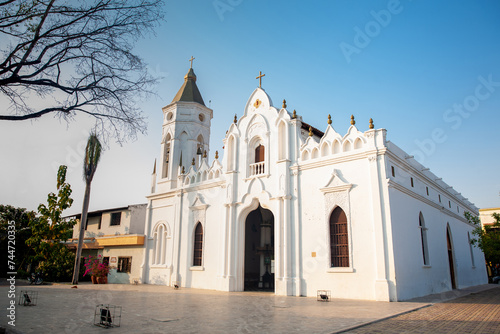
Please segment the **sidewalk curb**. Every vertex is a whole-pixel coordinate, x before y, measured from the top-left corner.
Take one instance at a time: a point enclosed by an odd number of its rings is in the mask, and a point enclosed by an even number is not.
[[[386,320],[417,311],[434,305],[433,303],[429,303],[431,304],[424,305],[411,310],[404,311],[393,315],[378,319],[361,324],[353,326],[343,329],[339,331],[332,332],[331,334],[347,333],[347,332],[360,328],[373,324]]]

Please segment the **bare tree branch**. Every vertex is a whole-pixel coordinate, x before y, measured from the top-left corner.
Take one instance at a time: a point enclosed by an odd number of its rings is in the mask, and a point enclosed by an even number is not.
[[[37,118],[52,113],[69,121],[78,113],[94,117],[102,133],[115,138],[119,141],[136,136],[137,132],[145,132],[145,122],[140,109],[137,105],[138,99],[150,95],[157,80],[148,73],[143,60],[131,52],[136,41],[147,34],[154,33],[153,29],[163,20],[163,0],[81,0],[77,2],[69,2],[61,0],[0,0],[0,38],[5,41],[0,50],[0,95],[9,100],[8,108],[0,109],[0,121],[19,121]],[[40,101],[50,101],[52,105],[40,107]]]

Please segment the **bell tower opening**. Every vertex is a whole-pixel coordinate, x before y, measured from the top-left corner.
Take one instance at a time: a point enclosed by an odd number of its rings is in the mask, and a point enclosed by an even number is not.
[[[245,238],[244,291],[275,291],[274,258],[274,216],[271,211],[263,208],[259,204],[258,208],[248,214],[245,223]]]

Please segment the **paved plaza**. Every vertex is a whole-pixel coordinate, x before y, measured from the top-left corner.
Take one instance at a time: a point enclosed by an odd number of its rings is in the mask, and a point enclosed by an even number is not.
[[[500,287],[493,284],[431,296],[410,301],[397,303],[333,299],[329,302],[319,302],[314,298],[276,296],[270,293],[248,292],[225,292],[190,289],[175,290],[167,286],[110,284],[102,285],[80,284],[75,290],[69,285],[24,286],[18,281],[16,294],[23,290],[38,291],[37,306],[26,306],[16,305],[16,330],[20,333],[238,333],[329,333],[344,332],[350,329],[352,333],[434,333],[459,332],[470,333],[469,329],[478,329],[480,333],[500,333]],[[104,329],[93,325],[95,305],[102,303],[122,306],[121,328]],[[0,289],[2,310],[5,314],[9,301],[7,297],[9,287],[4,284]],[[9,319],[3,314],[0,323],[1,327],[12,329],[7,323]],[[456,297],[461,297],[447,302],[442,301]]]

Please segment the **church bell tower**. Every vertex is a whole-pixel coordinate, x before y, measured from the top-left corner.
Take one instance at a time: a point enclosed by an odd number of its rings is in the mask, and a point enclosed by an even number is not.
[[[190,69],[184,77],[184,82],[170,104],[163,108],[163,124],[161,150],[161,169],[158,175],[160,181],[166,181],[170,184],[170,188],[175,188],[177,177],[184,171],[186,172],[194,162],[195,168],[198,168],[203,157],[209,155],[210,126],[214,111],[206,106],[196,83],[197,78],[192,67],[193,57],[190,60],[191,64]]]

